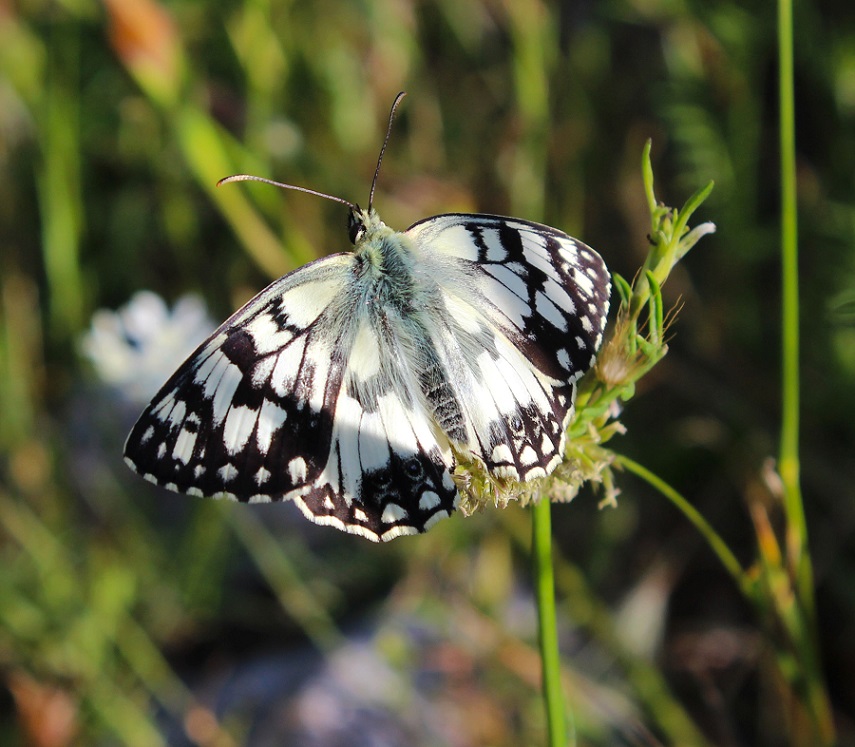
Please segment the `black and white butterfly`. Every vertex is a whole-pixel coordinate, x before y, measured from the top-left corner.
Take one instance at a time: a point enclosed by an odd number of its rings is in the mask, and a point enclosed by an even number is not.
[[[610,290],[609,273],[597,252],[556,229],[520,219],[478,214],[447,214],[421,220],[402,233],[386,227],[372,207],[364,210],[350,203],[349,233],[354,250],[322,258],[280,278],[229,318],[183,364],[148,405],[124,445],[126,463],[147,480],[177,492],[251,502],[293,500],[309,519],[378,541],[424,531],[456,509],[460,498],[452,474],[458,459],[478,463],[495,478],[525,482],[545,477],[561,462],[578,379],[592,366],[603,336]]]

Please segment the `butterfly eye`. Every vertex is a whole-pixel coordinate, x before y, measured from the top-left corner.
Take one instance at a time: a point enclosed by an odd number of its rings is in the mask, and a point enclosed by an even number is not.
[[[348,232],[351,243],[355,245],[365,234],[365,226],[361,218],[356,211],[350,211],[348,219]]]

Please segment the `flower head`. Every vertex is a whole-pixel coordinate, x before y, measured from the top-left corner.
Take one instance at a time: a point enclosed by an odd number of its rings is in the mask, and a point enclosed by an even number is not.
[[[182,296],[170,311],[163,299],[151,291],[140,291],[123,307],[116,311],[101,309],[95,312],[90,328],[81,341],[82,352],[89,358],[102,381],[118,390],[134,403],[146,403],[187,355],[213,331],[214,327],[203,302],[195,296]]]

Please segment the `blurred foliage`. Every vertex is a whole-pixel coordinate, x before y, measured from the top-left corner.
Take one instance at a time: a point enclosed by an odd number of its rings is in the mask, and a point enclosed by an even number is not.
[[[778,197],[774,6],[764,2],[635,0],[550,4],[534,0],[316,1],[7,0],[0,3],[0,672],[4,683],[0,739],[5,744],[263,744],[260,713],[280,713],[281,743],[337,744],[360,729],[323,738],[295,727],[294,682],[277,693],[227,690],[248,663],[282,653],[300,683],[323,671],[311,650],[334,662],[359,633],[397,674],[393,700],[410,736],[383,744],[519,745],[542,742],[533,618],[525,566],[528,516],[516,507],[443,522],[424,537],[378,546],[297,520],[291,507],[241,508],[161,494],[127,473],[120,459],[121,443],[140,406],[99,383],[78,350],[95,309],[119,306],[144,287],[171,299],[195,290],[221,319],[271,278],[316,256],[347,248],[344,210],[324,201],[254,185],[214,188],[220,176],[245,171],[365,201],[389,106],[398,90],[407,90],[374,201],[387,223],[399,228],[438,211],[479,210],[544,220],[584,239],[603,254],[611,269],[631,279],[647,254],[648,208],[638,163],[643,144],[651,136],[659,196],[675,204],[712,178],[718,186],[699,214],[719,227],[676,271],[663,291],[667,308],[682,299],[667,358],[639,387],[617,447],[685,494],[746,564],[757,555],[754,522],[764,515],[773,533],[783,520],[766,460],[775,452],[780,423]],[[804,735],[772,660],[777,645],[699,535],[671,506],[629,475],[618,474],[619,507],[600,511],[589,493],[553,511],[564,663],[581,742],[593,744],[786,744]],[[851,634],[855,561],[855,359],[851,309],[855,280],[855,22],[849,2],[796,7],[796,91],[803,309],[802,479],[818,598],[818,630],[825,674],[842,744],[855,740],[855,646]],[[429,703],[434,720],[412,720]]]

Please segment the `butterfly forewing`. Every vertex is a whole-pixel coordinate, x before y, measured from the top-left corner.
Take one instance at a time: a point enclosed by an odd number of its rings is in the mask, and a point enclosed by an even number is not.
[[[309,265],[278,280],[224,323],[182,366],[154,398],[133,429],[124,447],[127,462],[146,479],[174,490],[210,496],[223,496],[249,500],[277,499],[294,490],[301,490],[326,464],[317,456],[332,433],[331,395],[341,382],[345,361],[332,353],[338,341],[321,334],[329,308],[328,301],[343,284],[342,265],[350,261],[350,255],[337,255]]]
[[[565,428],[573,411],[576,381],[592,364],[601,341],[608,305],[609,277],[601,258],[587,246],[554,229],[539,224],[497,216],[454,214],[425,219],[406,231],[417,247],[418,266],[425,269],[424,283],[438,282],[447,312],[448,326],[435,340],[457,391],[469,425],[467,448],[495,474],[526,481],[548,474],[562,460]]]
[[[322,259],[281,278],[230,318],[183,365],[154,398],[129,435],[125,447],[126,462],[147,480],[175,491],[252,502],[293,499],[309,519],[378,540],[423,531],[456,508],[458,496],[450,475],[451,459],[447,441],[440,445],[406,370],[396,365],[376,365],[381,360],[400,361],[402,353],[374,336],[372,318],[361,312],[362,294],[350,285],[355,255],[345,254]]]
[[[477,300],[470,305],[488,316],[543,373],[561,380],[576,379],[591,367],[602,339],[608,307],[610,288],[609,274],[600,256],[586,245],[551,227],[518,219],[487,215],[449,214],[426,219],[411,226],[407,233],[427,254],[438,253],[455,260],[461,277],[473,278]],[[473,290],[469,285],[462,292]]]
[[[402,234],[391,231],[370,210],[356,215],[364,225],[354,253],[334,255],[282,277],[232,316],[181,367],[149,405],[130,434],[125,449],[128,465],[152,482],[180,492],[250,501],[293,500],[310,520],[379,540],[422,531],[452,512],[460,500],[452,477],[456,453],[482,463],[495,477],[526,481],[547,475],[562,459],[566,426],[572,414],[576,380],[592,365],[604,328],[610,281],[601,259],[591,249],[555,229],[520,220],[481,215],[443,215],[421,221]]]

